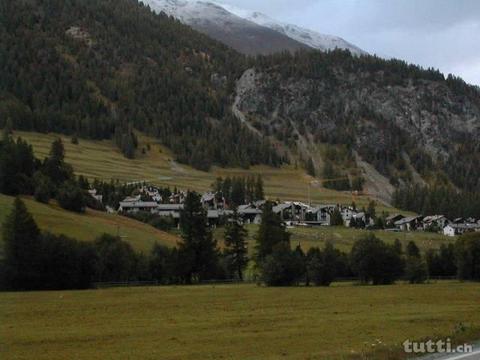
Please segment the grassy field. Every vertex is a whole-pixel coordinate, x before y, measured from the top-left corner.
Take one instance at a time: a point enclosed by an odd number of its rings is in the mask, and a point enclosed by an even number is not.
[[[407,232],[397,233],[380,230],[376,231],[371,231],[341,227],[332,227],[306,228],[299,227],[288,230],[292,233],[291,240],[294,246],[300,244],[305,251],[311,247],[318,246],[322,248],[327,241],[330,241],[337,249],[349,252],[353,244],[359,237],[364,236],[369,233],[373,233],[377,237],[383,240],[387,243],[392,244],[398,238],[405,248],[409,241],[413,240],[422,251],[429,249],[438,249],[441,244],[447,244],[455,240],[455,238],[447,237],[437,233],[419,232]]]
[[[480,324],[480,284],[447,282],[423,285],[359,286],[337,284],[329,288],[267,288],[250,285],[138,288],[83,291],[0,293],[0,359],[173,359],[353,359],[377,349],[377,355],[370,355],[368,359],[387,359],[383,349],[399,350],[403,340],[451,336],[460,323],[471,329],[477,329]]]
[[[144,154],[138,151],[137,158],[133,160],[125,159],[111,141],[92,141],[80,139],[79,145],[72,144],[70,138],[63,135],[17,132],[15,136],[20,136],[32,144],[37,157],[43,158],[48,154],[51,143],[55,138],[60,136],[63,140],[66,148],[66,160],[72,164],[77,174],[81,174],[91,178],[97,178],[106,180],[117,179],[124,181],[146,181],[154,184],[201,191],[207,191],[217,176],[243,176],[251,174],[260,174],[264,177],[266,194],[273,199],[306,201],[310,198],[313,203],[332,203],[351,204],[353,200],[360,206],[366,206],[371,199],[367,196],[353,196],[348,192],[339,192],[319,187],[318,183],[301,169],[296,169],[292,166],[285,166],[279,169],[263,166],[255,166],[248,170],[242,169],[226,169],[215,167],[209,172],[198,171],[188,166],[177,164],[168,149],[156,143],[154,139],[139,135],[139,149],[144,148],[149,144],[151,149]],[[378,211],[384,210],[394,212],[399,211],[383,206],[379,206]]]
[[[42,230],[47,230],[56,234],[64,234],[85,241],[91,241],[103,233],[118,234],[132,245],[137,251],[149,252],[155,242],[170,246],[175,245],[177,240],[176,236],[158,230],[150,226],[134,220],[124,217],[91,210],[89,209],[85,214],[81,214],[65,211],[55,204],[45,205],[28,198],[24,198],[27,207]],[[2,224],[10,211],[14,198],[0,194],[0,238]]]

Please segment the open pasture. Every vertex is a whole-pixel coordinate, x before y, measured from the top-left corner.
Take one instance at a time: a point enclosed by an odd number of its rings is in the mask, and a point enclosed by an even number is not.
[[[231,359],[360,359],[363,353],[369,354],[368,359],[401,359],[401,342],[407,339],[417,339],[452,336],[478,337],[480,293],[480,283],[439,282],[425,285],[355,286],[348,284],[335,284],[329,288],[268,288],[251,285],[223,285],[211,286],[130,288],[82,291],[0,293],[0,359],[47,359],[160,359],[164,360]],[[459,328],[467,328],[466,333],[458,333]]]

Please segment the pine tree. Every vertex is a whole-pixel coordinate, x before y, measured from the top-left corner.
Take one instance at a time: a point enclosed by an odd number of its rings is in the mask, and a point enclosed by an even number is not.
[[[413,257],[420,258],[420,250],[414,241],[410,241],[407,245],[406,249],[406,253],[408,257]]]
[[[233,214],[226,226],[225,231],[225,254],[231,257],[232,266],[235,270],[240,280],[243,280],[243,270],[248,262],[248,252],[246,240],[247,235],[247,231],[244,227],[241,219],[238,213],[237,209],[235,209]]]
[[[64,146],[62,140],[59,138],[52,143],[49,155],[49,157],[45,159],[43,169],[43,173],[47,176],[57,185],[61,184],[68,180],[73,178],[73,169],[70,165],[65,162],[65,151]]]
[[[27,289],[37,289],[41,287],[40,274],[41,244],[39,240],[40,236],[40,231],[32,216],[27,210],[25,205],[20,198],[16,198],[13,204],[13,208],[3,225],[4,256],[5,276],[5,283],[7,287],[14,290]]]
[[[255,200],[263,200],[265,196],[264,193],[264,184],[263,179],[261,175],[258,175],[256,180],[255,187]]]
[[[256,239],[256,250],[257,264],[260,264],[265,258],[273,252],[274,247],[278,244],[283,243],[290,244],[290,235],[287,231],[279,216],[274,213],[272,209],[272,202],[267,202],[263,209],[261,222]]]
[[[331,215],[330,221],[330,225],[333,226],[343,226],[344,224],[344,223],[340,210],[337,208],[335,208]]]
[[[200,199],[200,195],[194,192],[188,192],[184,204],[184,208],[181,213],[180,220],[180,226],[182,241],[179,245],[179,251],[185,262],[184,271],[184,279],[186,283],[190,283],[195,280],[200,281],[214,277],[218,259],[218,252],[216,242],[213,238],[208,223],[206,211],[202,206]]]
[[[231,199],[231,204],[235,207],[244,204],[246,195],[245,190],[245,182],[243,178],[234,178],[232,182]]]
[[[374,200],[370,201],[367,210],[367,214],[371,219],[375,219],[376,217],[376,204]]]

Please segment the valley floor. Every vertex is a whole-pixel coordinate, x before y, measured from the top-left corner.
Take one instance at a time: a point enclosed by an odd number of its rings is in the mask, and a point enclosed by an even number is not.
[[[355,286],[348,284],[335,284],[329,288],[268,288],[251,285],[233,285],[178,287],[156,287],[79,291],[0,293],[0,359],[243,359],[355,359],[367,352],[369,359],[386,359],[400,359],[400,345],[404,340],[451,336],[460,328],[477,329],[480,324],[480,283],[439,282],[425,285]],[[393,349],[393,354],[386,349]]]

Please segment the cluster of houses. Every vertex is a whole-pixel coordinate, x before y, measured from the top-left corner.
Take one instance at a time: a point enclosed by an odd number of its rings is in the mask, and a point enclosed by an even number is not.
[[[306,226],[327,226],[331,225],[331,219],[335,210],[339,211],[345,225],[349,227],[353,220],[358,224],[373,225],[373,219],[369,219],[367,215],[363,212],[357,212],[353,208],[339,205],[327,205],[313,206],[300,202],[279,202],[273,201],[273,206],[272,210],[289,226],[301,225]],[[134,213],[142,211],[172,218],[178,222],[183,205],[186,193],[182,192],[173,193],[168,199],[162,199],[158,191],[152,187],[141,187],[138,195],[125,198],[119,205],[118,212]],[[227,205],[224,198],[215,193],[207,192],[202,195],[201,200],[203,206],[207,211],[207,216],[209,221],[212,225],[216,225],[223,219],[231,215],[233,212]],[[250,224],[260,224],[263,210],[267,200],[262,200],[238,206],[237,211],[245,223]],[[146,197],[148,201],[144,200]]]
[[[332,226],[332,218],[335,212],[340,215],[345,226],[365,227],[367,228],[375,226],[375,221],[364,212],[357,210],[350,206],[344,206],[336,204],[314,206],[295,201],[279,202],[274,201],[272,210],[282,219],[287,226]],[[447,236],[456,236],[467,232],[480,231],[480,220],[459,218],[451,220],[442,215],[426,216],[406,216],[399,214],[395,214],[385,217],[385,228],[389,231],[428,231],[442,233]],[[163,199],[157,188],[150,186],[144,186],[139,189],[138,195],[125,198],[119,205],[118,212],[127,213],[148,212],[173,219],[178,224],[186,195],[186,192],[176,192]],[[201,201],[203,206],[206,210],[209,223],[213,226],[218,225],[224,219],[231,215],[233,211],[229,209],[224,199],[221,195],[211,192],[202,194]],[[260,224],[262,214],[266,201],[262,200],[239,206],[237,211],[246,224]],[[101,196],[92,190],[91,195],[101,200]]]
[[[467,232],[480,231],[480,221],[472,218],[457,218],[453,220],[448,219],[445,215],[421,216],[411,216],[407,217],[399,214],[388,216],[386,219],[387,228],[396,230],[397,231],[422,231],[441,232],[447,236],[454,236],[461,235]]]

